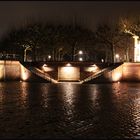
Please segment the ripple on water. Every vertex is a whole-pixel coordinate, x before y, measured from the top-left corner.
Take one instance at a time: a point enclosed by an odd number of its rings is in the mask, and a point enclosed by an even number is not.
[[[129,83],[97,84],[84,84],[86,85],[68,83],[60,84],[35,83],[17,82],[10,82],[4,83],[0,83],[0,125],[1,123],[0,132],[0,137],[3,138],[27,138],[25,137],[34,138],[63,138],[67,137],[74,138],[128,138],[139,138],[140,134],[140,84]]]

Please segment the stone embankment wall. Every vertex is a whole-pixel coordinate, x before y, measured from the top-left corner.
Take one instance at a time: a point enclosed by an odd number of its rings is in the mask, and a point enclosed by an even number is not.
[[[5,61],[1,60],[0,63],[0,79],[1,81],[10,80],[20,80],[21,71],[21,67],[19,61]]]
[[[140,63],[124,63],[122,66],[122,76],[121,80],[125,81],[140,82]]]
[[[10,81],[14,80],[21,81],[19,80],[28,81],[41,81],[45,82],[45,80],[39,77],[32,73],[21,64],[20,63],[19,61],[13,61],[7,60],[3,61],[5,60],[0,60],[0,81]]]
[[[140,63],[125,63],[127,62],[124,63],[115,69],[107,73],[106,73],[99,77],[95,79],[90,81],[89,83],[95,83],[110,82],[124,81],[129,82],[140,82]]]
[[[43,81],[43,79],[34,74],[28,70],[18,61],[6,61],[0,60],[0,81],[11,80],[15,80],[32,81]],[[125,81],[132,82],[130,81],[140,82],[140,63],[124,63],[118,67],[110,72],[107,73],[103,75],[95,80],[97,82],[105,82],[109,81],[110,82]],[[80,65],[79,67],[81,67]]]

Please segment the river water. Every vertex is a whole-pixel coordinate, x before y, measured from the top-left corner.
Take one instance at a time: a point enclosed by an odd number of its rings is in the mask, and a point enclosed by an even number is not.
[[[0,138],[53,138],[51,139],[58,138],[140,138],[140,83],[124,83],[102,84],[87,84],[83,85],[74,83],[62,83],[58,84],[38,83],[16,82],[1,82],[0,85]]]

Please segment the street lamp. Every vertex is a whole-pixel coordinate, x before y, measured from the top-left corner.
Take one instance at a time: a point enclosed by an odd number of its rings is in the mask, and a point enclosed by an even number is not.
[[[74,56],[83,54],[83,51],[81,50],[79,50],[78,53],[74,54]]]
[[[101,59],[102,64],[104,61],[104,59]]]
[[[116,61],[117,62],[119,62],[119,56],[120,58],[119,54],[117,54],[115,55]]]
[[[75,56],[80,55],[84,54],[83,53],[83,51],[81,50],[79,50],[78,53],[77,53],[73,55],[75,59]],[[82,57],[78,58],[80,59]],[[81,60],[79,60],[79,61],[80,61]],[[83,61],[83,60],[82,59],[82,61]]]
[[[80,56],[79,61],[83,61],[83,58],[81,57]]]
[[[48,59],[50,60],[51,59],[51,55],[48,55]]]
[[[77,53],[79,54],[83,54],[83,51],[81,50]]]

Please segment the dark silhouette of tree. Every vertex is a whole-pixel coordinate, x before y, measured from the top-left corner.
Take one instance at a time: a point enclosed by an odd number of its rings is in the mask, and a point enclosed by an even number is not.
[[[19,54],[23,56],[21,57],[24,58],[24,51],[29,48],[33,51],[32,52],[33,60],[36,61],[37,57],[41,57],[42,54],[51,54],[53,60],[58,61],[59,61],[63,60],[63,56],[70,56],[71,54],[71,60],[73,60],[75,54],[76,48],[79,49],[86,49],[89,44],[93,44],[93,32],[80,26],[76,25],[77,26],[69,25],[57,25],[44,23],[44,24],[37,22],[35,23],[29,24],[19,29],[14,29],[7,33],[7,36],[1,40],[1,49],[4,50],[3,45],[6,47],[7,51],[12,50],[14,51],[19,49]]]
[[[115,60],[115,49],[122,38],[122,33],[120,32],[120,28],[117,24],[114,26],[113,26],[103,23],[104,24],[100,24],[97,26],[96,33],[96,41],[103,45],[102,50],[104,47],[104,52],[105,50],[106,54],[110,54],[107,52],[110,51],[111,55],[111,62],[114,62]]]
[[[130,58],[129,53],[131,51],[130,49],[130,45],[132,45],[133,36],[140,36],[140,17],[127,17],[123,18],[120,18],[120,19],[119,23],[121,28],[121,32],[122,32],[124,36],[123,38],[123,42],[122,42],[124,45],[123,44],[126,56],[126,61],[131,61],[129,60],[133,58]],[[133,42],[134,44],[134,41]]]
[[[132,36],[135,35],[140,36],[140,17],[137,17],[136,15],[136,17],[122,18],[121,17],[119,23],[121,27],[121,31],[128,34]]]

